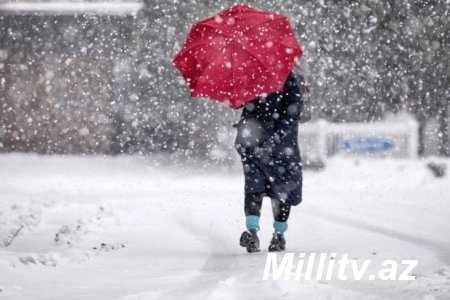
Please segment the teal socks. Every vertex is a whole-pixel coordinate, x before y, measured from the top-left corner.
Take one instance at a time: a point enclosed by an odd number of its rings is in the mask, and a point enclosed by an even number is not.
[[[282,222],[274,221],[273,225],[275,233],[279,233],[282,234],[287,231],[288,226],[287,222]]]
[[[246,226],[248,230],[252,230],[259,231],[260,229],[259,223],[260,217],[255,215],[247,215],[246,218]],[[273,226],[275,233],[283,234],[287,231],[288,227],[288,223],[286,222],[282,222],[274,221]]]
[[[247,215],[246,218],[246,226],[248,230],[252,230],[259,231],[260,227],[259,225],[259,221],[260,217],[255,215]]]

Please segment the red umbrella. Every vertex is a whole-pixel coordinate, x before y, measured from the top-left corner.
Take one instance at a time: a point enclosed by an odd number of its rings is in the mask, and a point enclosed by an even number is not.
[[[186,80],[190,88],[192,97],[205,97],[224,102],[235,108],[260,96],[282,90],[285,81],[297,61],[303,54],[299,43],[296,39],[288,20],[285,16],[253,9],[242,5],[237,5],[205,20],[199,22],[193,26],[183,47],[176,57],[173,62]]]

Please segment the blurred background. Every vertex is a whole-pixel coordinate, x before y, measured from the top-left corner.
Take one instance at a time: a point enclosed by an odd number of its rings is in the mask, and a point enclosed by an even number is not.
[[[202,99],[190,99],[189,90],[170,61],[180,49],[192,24],[232,5],[235,1],[220,0],[172,1],[161,0],[131,1],[0,1],[0,152],[31,152],[43,154],[159,154],[196,163],[228,165],[236,161],[233,144],[235,132],[232,126],[241,113],[226,106]],[[449,156],[449,114],[450,84],[449,46],[450,42],[449,1],[388,0],[334,1],[321,0],[287,1],[241,1],[253,7],[288,15],[305,52],[299,65],[310,89],[305,108],[311,117],[309,122],[301,125],[302,150],[305,157],[321,158],[337,154],[412,157],[434,155]]]
[[[237,243],[245,224],[243,207],[244,185],[241,162],[234,148],[235,127],[241,111],[206,99],[191,99],[187,85],[172,63],[193,24],[237,3],[229,0],[61,1],[0,1],[0,295],[7,299],[243,299],[313,298],[320,299],[448,299],[450,276],[450,176],[445,176],[450,164],[449,126],[450,78],[450,0],[289,0],[239,1],[254,7],[287,15],[305,52],[296,71],[305,77],[305,110],[298,137],[305,169],[302,208],[293,209],[289,221],[288,252],[347,254],[360,265],[366,259],[374,260],[368,274],[387,261],[420,260],[414,282],[393,280],[261,281],[267,255],[247,256]],[[264,201],[260,237],[265,251],[272,234],[271,201]]]

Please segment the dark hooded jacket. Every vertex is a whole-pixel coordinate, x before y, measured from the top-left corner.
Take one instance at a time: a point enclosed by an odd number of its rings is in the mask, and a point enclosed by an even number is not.
[[[290,205],[298,205],[302,200],[302,169],[301,158],[298,143],[298,125],[303,105],[303,101],[298,81],[293,72],[288,77],[282,91],[270,94],[265,97],[256,99],[245,104],[240,121],[236,124],[237,132],[235,144],[236,149],[240,155],[243,164],[245,180],[245,193],[263,193],[273,199],[277,199]]]

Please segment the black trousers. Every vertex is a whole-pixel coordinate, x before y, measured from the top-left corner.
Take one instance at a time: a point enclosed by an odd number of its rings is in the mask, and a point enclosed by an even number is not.
[[[264,194],[262,193],[245,193],[245,203],[244,208],[246,216],[253,215],[260,216],[261,212],[262,202]],[[280,201],[272,198],[272,208],[274,220],[278,222],[285,222],[288,220],[291,206]]]

